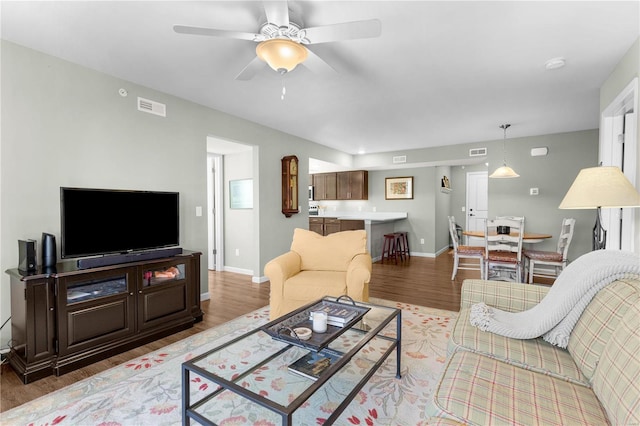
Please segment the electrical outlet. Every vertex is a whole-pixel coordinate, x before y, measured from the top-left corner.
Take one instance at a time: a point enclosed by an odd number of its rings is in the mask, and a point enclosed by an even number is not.
[[[530,195],[539,195],[539,188],[530,188]]]
[[[425,242],[424,238],[421,238],[420,240],[420,244],[424,244]]]
[[[375,212],[377,211],[376,207],[372,207],[372,211]]]
[[[240,255],[240,253],[239,249],[235,249],[235,255],[238,256]]]

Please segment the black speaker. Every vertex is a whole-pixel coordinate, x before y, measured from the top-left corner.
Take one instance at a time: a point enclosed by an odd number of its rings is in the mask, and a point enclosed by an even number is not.
[[[49,268],[55,266],[57,262],[57,250],[55,236],[51,234],[47,233],[42,233],[42,267]]]
[[[18,270],[26,272],[31,272],[35,271],[37,267],[36,256],[36,241],[31,239],[27,240],[19,240],[19,265]]]

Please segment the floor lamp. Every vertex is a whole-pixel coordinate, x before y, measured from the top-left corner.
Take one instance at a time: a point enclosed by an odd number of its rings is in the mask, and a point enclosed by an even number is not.
[[[597,250],[606,248],[606,232],[601,223],[601,208],[640,207],[640,195],[618,167],[606,166],[601,166],[581,170],[566,194],[559,207],[561,209],[597,209],[596,222],[593,231],[592,249]]]

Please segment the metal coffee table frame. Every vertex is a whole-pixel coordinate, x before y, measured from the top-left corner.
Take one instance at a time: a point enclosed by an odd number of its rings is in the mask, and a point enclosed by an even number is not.
[[[396,353],[396,378],[400,379],[401,339],[401,310],[389,307],[358,302],[356,305],[389,310],[389,314],[374,328],[368,330],[357,328],[357,324],[349,328],[365,335],[351,350],[342,355],[338,361],[325,370],[321,376],[315,381],[309,381],[309,385],[299,396],[286,406],[277,403],[238,384],[242,379],[287,351],[295,345],[309,349],[302,344],[288,343],[282,349],[266,358],[232,380],[228,380],[200,367],[196,363],[205,358],[252,335],[286,320],[291,317],[307,310],[322,300],[336,300],[331,298],[325,298],[308,304],[286,315],[248,332],[198,356],[182,364],[182,425],[190,425],[190,418],[204,425],[217,425],[196,411],[201,406],[215,397],[225,390],[230,391],[255,403],[281,416],[283,425],[291,425],[294,412],[339,371],[375,337],[391,342],[389,346],[327,419],[325,424],[332,424],[353,400],[360,390],[368,381],[395,349]],[[190,376],[192,374],[209,379],[221,387],[209,395],[192,404],[190,400]],[[396,320],[396,337],[392,338],[378,334],[395,318]]]

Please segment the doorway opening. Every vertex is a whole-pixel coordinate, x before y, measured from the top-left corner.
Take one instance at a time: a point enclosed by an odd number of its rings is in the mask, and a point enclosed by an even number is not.
[[[637,187],[636,176],[638,152],[637,108],[638,102],[638,78],[636,77],[614,100],[608,107],[603,110],[601,117],[601,123],[599,157],[602,165],[619,167],[632,184]],[[607,232],[606,248],[611,249],[618,249],[634,251],[637,237],[635,209],[631,208],[621,209],[602,209],[602,223]]]

